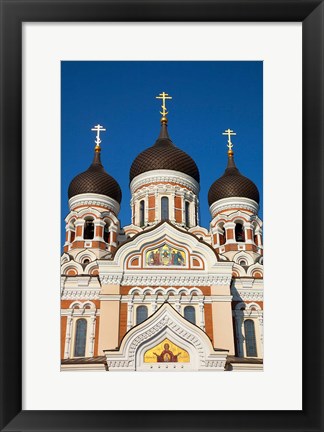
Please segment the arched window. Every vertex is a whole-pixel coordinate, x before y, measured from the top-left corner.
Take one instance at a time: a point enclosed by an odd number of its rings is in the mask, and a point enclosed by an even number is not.
[[[189,206],[190,206],[189,202],[186,201],[185,204],[185,224],[188,228],[190,225],[190,219]]]
[[[254,321],[249,319],[244,321],[245,342],[246,346],[246,355],[250,357],[257,357],[256,339],[255,332]]]
[[[166,197],[162,197],[161,200],[161,220],[168,220],[169,218],[169,199]]]
[[[240,223],[236,223],[235,230],[235,238],[237,242],[244,242],[245,240],[243,225]]]
[[[85,355],[86,343],[87,323],[86,319],[78,319],[76,323],[75,341],[74,352],[74,356],[77,357],[84,357]]]
[[[94,224],[93,219],[87,219],[89,220],[85,220],[84,231],[84,239],[86,240],[90,240],[94,238]]]
[[[148,310],[146,306],[138,306],[136,310],[136,324],[139,324],[146,320],[148,316]]]
[[[140,202],[140,226],[143,227],[145,223],[145,201],[143,200],[141,201]]]
[[[184,309],[184,315],[185,319],[186,319],[191,322],[191,323],[196,324],[196,320],[195,309],[193,306],[186,306]]]
[[[110,224],[106,223],[104,229],[104,240],[106,243],[110,243],[110,236],[109,225]]]

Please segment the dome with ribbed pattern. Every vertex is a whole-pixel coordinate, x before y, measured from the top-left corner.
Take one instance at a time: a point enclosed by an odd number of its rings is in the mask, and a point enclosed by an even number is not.
[[[259,192],[255,184],[249,179],[241,174],[237,168],[235,164],[233,154],[229,154],[228,159],[228,164],[223,176],[216,180],[212,185],[209,190],[208,197],[209,207],[215,202],[221,199],[233,197],[241,197],[248,198],[255,201],[257,203],[259,203]]]
[[[113,199],[119,203],[121,202],[122,194],[120,187],[116,180],[106,172],[101,162],[100,152],[95,152],[94,158],[92,163],[86,171],[79,174],[72,180],[69,186],[68,193],[69,199],[76,195],[88,193],[93,193],[107,196]]]
[[[198,183],[200,178],[199,171],[195,162],[187,153],[175,146],[169,137],[166,124],[162,123],[160,135],[154,145],[141,152],[135,159],[132,164],[130,171],[130,182],[137,176],[148,171],[164,169],[178,171],[188,175],[195,179]]]

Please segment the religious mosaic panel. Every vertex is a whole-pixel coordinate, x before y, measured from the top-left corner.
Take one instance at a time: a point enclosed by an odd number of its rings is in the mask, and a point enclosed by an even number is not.
[[[144,363],[152,363],[161,362],[165,363],[174,362],[189,362],[190,358],[189,353],[172,342],[168,339],[164,339],[161,343],[147,351],[144,355]]]
[[[146,252],[145,261],[148,266],[186,266],[186,257],[184,252],[165,243],[164,245],[152,250],[152,249]]]

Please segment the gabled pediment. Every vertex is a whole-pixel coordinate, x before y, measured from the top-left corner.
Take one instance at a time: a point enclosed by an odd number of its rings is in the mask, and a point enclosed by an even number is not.
[[[153,272],[169,271],[170,273],[192,271],[202,272],[206,273],[213,272],[231,274],[232,263],[219,261],[216,253],[211,246],[200,240],[194,235],[184,230],[180,229],[167,222],[157,225],[153,228],[138,234],[118,248],[112,260],[99,260],[100,274],[117,271],[130,272],[136,271]]]
[[[220,349],[214,349],[210,340],[207,335],[202,329],[188,321],[173,308],[169,303],[165,302],[155,313],[142,323],[134,327],[126,333],[118,350],[104,350],[109,371],[128,370],[137,370],[160,371],[171,370],[175,371],[224,370],[228,351]],[[153,356],[157,357],[155,361]]]

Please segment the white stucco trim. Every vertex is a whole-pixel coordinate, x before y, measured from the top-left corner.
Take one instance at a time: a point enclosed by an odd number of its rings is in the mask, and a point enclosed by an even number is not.
[[[79,194],[69,199],[69,206],[71,211],[80,206],[97,206],[101,207],[106,208],[112,211],[117,215],[120,209],[120,204],[115,200],[105,195],[90,193],[83,194]]]
[[[168,303],[164,303],[155,313],[142,323],[132,328],[124,337],[118,350],[103,350],[106,356],[109,371],[177,371],[224,371],[228,352],[228,350],[215,350],[212,345],[210,340],[204,331],[199,327],[191,323],[184,318]],[[187,363],[144,363],[144,353],[158,344],[162,342],[166,338],[168,338],[188,352],[191,360]]]
[[[263,370],[263,364],[243,363],[230,363],[230,370],[233,372],[262,372]]]
[[[223,211],[232,209],[233,208],[238,208],[250,211],[254,214],[257,214],[259,206],[255,201],[247,198],[241,197],[230,197],[228,198],[221,199],[213,203],[210,207],[210,212],[212,216]]]
[[[144,185],[154,183],[160,183],[158,182],[166,183],[170,182],[179,184],[193,191],[197,196],[200,188],[198,182],[190,176],[186,174],[182,173],[178,171],[161,169],[162,170],[154,170],[148,171],[135,177],[130,184],[131,194],[134,194],[135,191]]]

